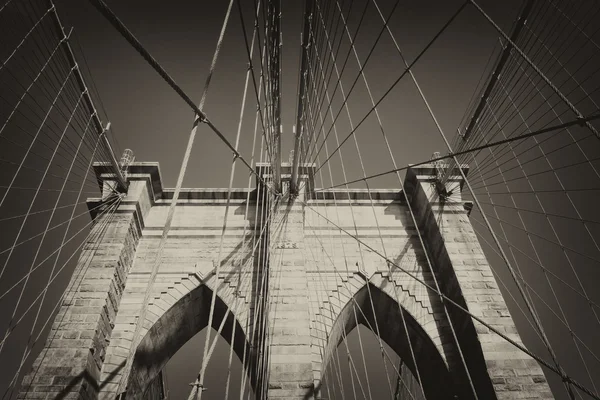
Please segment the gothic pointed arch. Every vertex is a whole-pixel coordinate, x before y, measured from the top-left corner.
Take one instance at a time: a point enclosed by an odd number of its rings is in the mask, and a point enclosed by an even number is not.
[[[137,347],[127,385],[127,399],[133,399],[144,398],[144,393],[149,384],[154,380],[173,355],[189,340],[195,335],[208,326],[211,300],[214,291],[205,284],[201,284],[176,302],[156,320],[148,330]],[[247,341],[245,332],[237,317],[233,313],[231,309],[227,313],[227,303],[217,294],[214,309],[214,315],[211,327],[217,331],[222,321],[226,318],[221,335],[232,348],[234,352],[240,360],[244,359],[244,353],[246,353],[246,361],[251,356],[250,351],[251,347]],[[233,330],[235,330],[235,340],[231,342]],[[254,379],[250,379],[252,385],[254,385]],[[247,369],[247,373],[251,375],[251,371]]]
[[[432,400],[449,400],[454,398],[455,388],[452,377],[445,360],[433,340],[413,315],[401,304],[384,291],[369,281],[350,298],[340,312],[331,329],[325,354],[330,356],[349,333],[357,328],[359,324],[373,330],[378,328],[381,339],[395,351],[406,364],[416,378],[418,368],[426,398]],[[326,357],[323,361],[324,371],[329,361]],[[406,324],[406,330],[403,323],[403,317]],[[355,313],[352,307],[357,307]]]

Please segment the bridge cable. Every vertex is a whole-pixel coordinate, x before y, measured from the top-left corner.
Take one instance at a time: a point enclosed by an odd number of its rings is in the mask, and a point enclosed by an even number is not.
[[[369,87],[366,77],[364,73],[364,65],[361,65],[360,60],[356,51],[355,47],[351,41],[351,46],[350,46],[353,51],[357,61],[359,69],[359,74],[358,78],[362,77],[365,83],[369,96],[371,93]],[[340,85],[341,92],[343,97],[343,106],[345,107],[350,123],[350,127],[351,131],[354,131],[354,128],[347,104],[347,97],[344,95],[343,86]],[[380,35],[378,37],[378,41],[386,26],[389,29],[387,22],[395,9],[395,7],[392,9],[387,18],[384,18],[379,9],[378,5],[374,2],[376,7],[379,11],[381,17],[384,24],[384,28],[380,31]],[[369,195],[372,211],[373,211],[380,237],[381,239],[381,233],[374,208],[371,193],[367,181],[365,181]],[[355,134],[353,136],[356,147],[364,177],[366,177],[366,173],[364,167]],[[371,94],[371,101],[377,116],[382,133],[385,138],[385,133],[383,129],[382,123],[376,108],[375,109],[374,101]],[[455,340],[458,345],[459,353],[461,353],[461,358],[466,372],[468,376],[469,374],[468,369],[465,364],[464,357],[460,348],[460,344],[458,344],[458,340],[454,333]],[[344,19],[344,25],[346,28],[346,32],[350,40],[352,39],[348,30],[347,29],[347,25]],[[376,325],[377,331],[377,335],[380,341],[380,347],[382,346],[378,328]],[[474,395],[477,397],[477,395],[471,381],[471,387]],[[383,251],[385,256],[385,247],[382,240]],[[338,2],[338,8],[341,13],[341,9]],[[400,178],[399,180],[402,188],[402,182]],[[338,73],[338,81],[341,78]],[[370,287],[366,287],[369,289],[369,296],[370,294]],[[392,392],[391,386],[389,391]],[[372,49],[370,53],[372,55]],[[373,303],[371,307],[374,307]],[[388,144],[388,149],[390,150]],[[393,396],[393,393],[390,394]],[[393,161],[393,154],[392,159]],[[470,375],[469,378],[470,381]]]
[[[337,130],[334,122],[333,128],[336,133],[336,138],[337,136]],[[332,120],[335,120],[333,116],[333,114],[331,108],[329,108],[332,118]],[[342,171],[345,175],[345,170],[343,167],[343,158],[342,160]],[[329,97],[328,93],[327,95],[327,90],[325,90],[325,94],[328,99]],[[320,59],[318,55],[318,50],[316,53],[317,58]],[[310,108],[310,101],[308,104],[309,110]],[[327,148],[327,145],[325,141],[325,148]],[[378,331],[377,330],[377,327],[376,327],[374,332]],[[334,67],[337,68],[335,65],[335,61],[334,63]],[[315,121],[314,117],[313,116],[313,121]],[[312,109],[311,111],[311,116],[312,114]],[[321,117],[321,122],[322,120],[322,115]],[[341,150],[340,152],[340,157],[341,155]],[[323,125],[323,122],[320,124]],[[339,80],[339,76],[338,74],[338,78]],[[372,302],[372,298],[370,301]],[[322,72],[321,72],[322,74],[324,73]],[[331,45],[330,48],[331,50]],[[334,197],[335,199],[335,194]],[[403,313],[402,316],[403,318]],[[410,338],[409,341],[410,343]],[[379,344],[381,345],[381,343]],[[383,347],[379,347],[381,348]],[[320,8],[319,9],[320,11]],[[322,21],[322,18],[321,19]],[[314,79],[313,80],[314,82]],[[342,90],[343,92],[343,89]],[[327,150],[326,151],[327,153]],[[370,290],[369,291],[370,293]],[[383,354],[382,355],[383,357]]]
[[[194,123],[196,126],[201,122],[207,124],[210,128],[246,167],[248,169],[257,176],[257,179],[262,180],[245,159],[210,120],[202,110],[197,106],[193,102],[186,93],[182,90],[162,67],[142,45],[128,29],[109,8],[103,0],[89,0],[92,4],[113,26],[132,46],[163,79],[192,109],[197,117]],[[269,189],[277,194],[276,190]]]
[[[95,250],[91,249],[88,253],[88,258],[81,260],[83,266],[80,270],[76,270],[73,277],[55,304],[54,308],[50,311],[49,315],[36,338],[32,343],[28,355],[30,355],[35,345],[40,339],[47,325],[52,321],[60,326],[62,325],[67,314],[66,312],[59,321],[53,320],[58,316],[57,312],[58,306],[65,306],[69,308],[74,304],[73,299],[78,291],[74,288],[79,287],[90,265]],[[100,239],[104,234],[113,221],[121,201],[120,197],[115,195],[105,203],[101,205],[103,208],[97,216],[99,222],[89,233],[86,238],[97,247],[100,245]],[[42,365],[40,362],[30,374],[34,379],[37,375]],[[57,328],[53,335],[47,338],[45,342],[52,343],[59,331]],[[42,361],[47,355],[50,347],[46,347],[39,356]],[[24,390],[26,395],[31,389],[32,379],[26,386]],[[71,301],[65,300],[69,292],[74,293]],[[76,252],[86,243],[85,239],[76,250]],[[81,280],[77,284],[77,272],[81,276]],[[18,379],[16,373],[12,380]],[[77,253],[72,253],[72,257]]]

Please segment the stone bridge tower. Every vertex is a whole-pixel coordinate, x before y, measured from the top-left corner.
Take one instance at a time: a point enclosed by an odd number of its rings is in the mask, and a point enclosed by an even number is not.
[[[73,276],[71,289],[57,316],[44,349],[34,364],[35,373],[25,377],[20,399],[115,399],[120,380],[128,381],[125,399],[160,398],[162,368],[183,344],[208,325],[211,294],[218,289],[213,327],[217,330],[229,307],[231,311],[221,332],[226,341],[236,332],[232,345],[237,357],[255,360],[261,355],[250,345],[256,335],[245,321],[256,316],[256,285],[265,271],[253,266],[241,275],[240,266],[258,257],[247,241],[260,233],[269,235],[268,301],[268,399],[320,399],[321,376],[330,361],[327,356],[358,323],[370,328],[402,358],[413,374],[419,372],[427,400],[474,399],[470,379],[479,399],[553,399],[539,364],[458,309],[442,303],[439,296],[402,271],[406,271],[434,288],[438,282],[442,293],[520,344],[521,340],[465,211],[459,190],[451,194],[453,207],[438,200],[434,164],[410,168],[405,179],[405,190],[342,190],[314,191],[312,165],[301,166],[303,189],[297,198],[281,198],[274,211],[265,210],[257,199],[267,195],[265,190],[233,190],[220,275],[214,273],[226,202],[227,189],[183,189],[144,321],[138,318],[173,191],[162,187],[158,163],[135,163],[128,167],[129,190],[105,229],[86,243]],[[126,368],[136,324],[142,324],[140,339],[130,371]],[[102,164],[94,167],[103,185],[110,185],[114,178]],[[462,186],[460,176],[453,170],[448,184]],[[282,180],[289,180],[290,164],[282,165]],[[259,173],[269,175],[268,165],[258,165]],[[408,209],[407,199],[416,216],[416,226]],[[90,209],[103,200],[89,199]],[[248,371],[252,384],[256,383],[254,371]],[[430,258],[433,272],[425,260]],[[262,229],[269,220],[268,232]],[[93,215],[99,222],[104,216]]]

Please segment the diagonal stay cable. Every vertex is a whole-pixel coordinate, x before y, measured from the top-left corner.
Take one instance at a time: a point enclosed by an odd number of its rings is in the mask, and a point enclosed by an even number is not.
[[[104,234],[109,226],[122,199],[122,196],[115,196],[102,204],[106,207],[100,212],[95,221],[101,220],[88,234],[71,255],[65,262],[63,266],[67,265],[70,261],[88,241],[96,243],[99,243],[98,238]],[[72,292],[76,284],[77,274],[83,278],[89,265],[90,255],[85,259],[80,259],[81,265],[85,266],[83,270],[78,273],[75,271],[70,283],[65,287],[43,325],[27,351],[26,360],[31,354],[34,347],[39,340],[47,326],[56,316],[56,311],[60,306],[64,305],[63,302],[69,292]],[[24,318],[37,302],[42,294],[40,294],[23,313],[11,329],[11,333],[22,322]],[[17,382],[19,370],[12,378],[11,382]],[[39,371],[39,364],[37,368],[32,374],[34,379]],[[27,386],[26,391],[30,390],[30,384]],[[42,357],[46,356],[46,352]]]
[[[529,138],[535,136],[554,131],[564,129],[571,126],[580,125],[583,123],[600,119],[600,113],[579,119],[580,118],[561,124],[552,126],[527,133],[518,136],[510,137],[507,139],[500,140],[475,147],[462,151],[450,152],[446,155],[434,158],[406,166],[394,169],[368,176],[365,178],[361,178],[331,186],[327,188],[315,189],[317,191],[322,191],[363,181],[366,179],[371,179],[402,171],[406,170],[413,167],[432,163],[433,162],[447,159],[477,151],[491,147]]]
[[[202,111],[216,64],[234,0],[231,0],[226,15],[219,37],[205,84],[199,106],[195,105],[175,83],[129,31],[108,8],[103,1],[92,1],[93,4],[142,55],[176,91],[193,108],[196,113],[178,176],[176,187],[169,208],[156,257],[153,264],[139,318],[135,328],[130,350],[130,356],[127,360],[127,365],[119,383],[119,393],[126,393],[126,378],[131,367],[138,340],[145,316],[150,295],[158,272],[167,238],[172,222],[191,152],[199,123],[204,122],[210,125],[213,130],[234,152],[234,161],[239,157],[251,169],[239,153],[207,119]],[[211,317],[214,306],[215,293],[211,301]]]
[[[232,161],[225,209],[219,247],[216,263],[216,273],[217,282],[220,275],[221,260],[223,250],[225,233],[227,229],[227,220],[230,208],[232,187],[235,174],[235,168],[237,157],[234,157]],[[214,55],[209,77],[212,75],[214,68],[228,23],[234,0],[230,0],[221,31],[221,32]],[[211,335],[210,330],[206,334],[203,353],[202,365],[196,383],[202,384],[210,356],[208,356]],[[240,115],[235,145],[235,152],[239,145],[243,115],[246,101],[247,90],[249,81],[249,71],[247,71],[243,95]],[[212,326],[215,304],[218,291],[218,284],[212,292],[208,321],[208,325]],[[207,96],[209,82],[208,78],[203,92],[200,109],[202,107]],[[200,399],[202,396],[202,390],[194,397]]]
[[[28,342],[23,353],[17,372],[17,376],[23,367],[27,357],[28,350],[31,346],[31,342],[47,293],[47,287],[46,285],[35,317],[30,332]],[[61,199],[63,193],[61,191],[56,199],[53,210],[49,217],[42,237],[39,243],[33,260],[29,269],[30,273],[34,266],[37,260],[45,238]],[[66,177],[68,178],[76,160],[92,121],[90,116],[85,132],[82,136]],[[70,228],[73,216],[76,210],[76,206],[73,206],[69,220],[69,223],[66,228],[59,248],[62,249]],[[48,283],[53,276],[61,254],[60,249],[54,261],[54,262],[48,278]],[[75,203],[79,202],[84,188],[85,180],[83,180]],[[67,179],[65,179],[60,190],[64,190],[67,183]],[[88,171],[92,166],[93,154],[88,165]],[[96,150],[101,139],[101,135],[99,135],[96,145]],[[23,287],[24,292],[27,279]],[[14,386],[11,390],[11,396],[14,389]],[[8,386],[11,387],[14,381]]]
[[[28,313],[32,310],[34,306],[42,296],[46,287],[50,285],[62,270],[63,268],[67,266],[70,260],[76,255],[80,248],[84,246],[87,241],[83,240],[68,259],[64,263],[60,270],[55,274],[53,278],[30,304],[26,310],[22,313],[20,317],[10,324],[3,339],[0,342],[0,346],[3,346],[11,333],[23,320]],[[120,202],[120,198],[116,196],[116,198],[108,202],[101,204],[105,207],[109,203],[111,208],[116,202]],[[73,238],[81,232],[86,228],[94,222],[90,221],[88,224],[81,229],[66,242],[65,241],[65,245]],[[104,210],[100,211],[104,213]],[[39,267],[42,264],[38,264]],[[61,248],[65,246],[63,245]]]
[[[265,183],[262,177],[259,176],[245,159],[235,148],[231,143],[215,125],[209,120],[207,116],[191,99],[158,62],[143,46],[139,41],[119,19],[103,0],[88,0],[134,48],[163,79],[185,102],[194,111],[196,116],[194,125],[198,125],[201,122],[207,124],[210,128],[225,144],[242,163],[256,176],[259,181]],[[268,189],[276,193],[278,193],[267,184]]]
[[[534,313],[531,311],[532,306],[525,294],[523,288],[516,277],[515,272],[509,260],[500,244],[496,234],[485,214],[482,214],[494,241],[502,255],[503,260],[510,274],[517,286],[517,288],[530,312],[539,331],[542,335],[544,342],[547,346],[557,371],[558,371],[563,379],[563,383],[568,394],[571,399],[575,397],[571,386],[572,383],[569,376],[565,374],[562,367],[558,361],[554,349],[550,346],[549,341],[541,323]],[[452,152],[453,150],[434,112],[417,80],[415,75],[410,68],[409,73],[416,89],[417,89],[422,100],[440,135],[447,147],[449,152]],[[476,197],[471,185],[458,161],[457,157],[452,157],[453,161],[460,166],[458,170],[468,189],[471,194],[476,205],[481,209],[478,198]],[[408,69],[408,64],[405,58],[401,55],[404,64]],[[587,389],[589,394],[594,394]],[[578,119],[582,116],[578,114]],[[473,0],[470,1],[474,4]]]
[[[587,388],[562,371],[557,368],[509,337],[493,326],[482,319],[474,315],[467,309],[417,276],[386,257],[370,245],[329,219],[305,202],[305,206],[309,208],[318,215],[326,220],[338,229],[364,246],[372,252],[403,272],[430,291],[441,297],[450,304],[456,308],[469,316],[474,320],[480,323],[509,343],[521,351],[528,355],[547,368],[561,377],[566,382],[568,382],[596,400],[600,400],[600,397],[596,395]]]
[[[475,0],[468,0],[498,32],[514,49],[540,76],[544,81],[559,97],[562,101],[566,103],[569,108],[576,114],[578,118],[582,118],[583,116],[580,112],[546,76],[527,56],[510,38],[480,6]],[[586,125],[598,138],[600,135],[593,125],[588,122]]]
[[[415,58],[385,92],[375,104],[375,106],[370,108],[366,115],[359,121],[355,127],[340,144],[330,155],[329,159],[327,159],[316,169],[315,173],[326,164],[329,160],[333,156],[367,119],[374,110],[391,92],[397,85],[409,72],[414,65],[418,62],[456,18],[468,4],[468,0],[466,0],[459,8],[447,21],[442,27],[427,44],[419,53]],[[316,153],[319,154],[321,150]]]
[[[63,131],[58,144],[53,153],[42,177],[27,211],[28,214],[31,211],[46,177],[48,172],[51,168],[52,162],[65,135],[71,123],[69,119]],[[26,215],[21,224],[11,249],[6,259],[2,268],[2,272],[3,274],[11,258],[15,246],[19,239],[25,225],[28,219],[28,215]],[[30,274],[29,273],[23,284],[21,291],[19,295],[10,320],[8,325],[11,325],[16,314],[17,310],[27,286]],[[49,220],[37,250],[35,254],[34,259],[29,269],[30,273],[34,266],[40,251],[42,244],[50,226],[52,218],[52,215]],[[71,118],[72,118],[83,97],[83,92],[71,114]],[[58,198],[60,200],[67,182],[65,181],[62,186]],[[0,354],[4,346],[0,343]],[[58,201],[55,206],[58,205]]]

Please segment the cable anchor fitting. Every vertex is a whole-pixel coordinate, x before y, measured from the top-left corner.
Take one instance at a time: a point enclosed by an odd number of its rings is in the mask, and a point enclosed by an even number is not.
[[[585,127],[588,121],[587,120],[587,119],[582,116],[577,116],[576,119],[578,121],[578,125],[582,127]]]
[[[204,383],[197,382],[193,382],[188,385],[197,388],[201,391],[203,392],[207,390],[206,386],[205,388],[203,384]]]
[[[109,131],[111,124],[110,122],[107,122],[106,126],[103,128],[102,132],[100,132],[99,136],[105,136],[108,131]],[[98,111],[94,111],[93,115],[98,115],[97,112]]]

